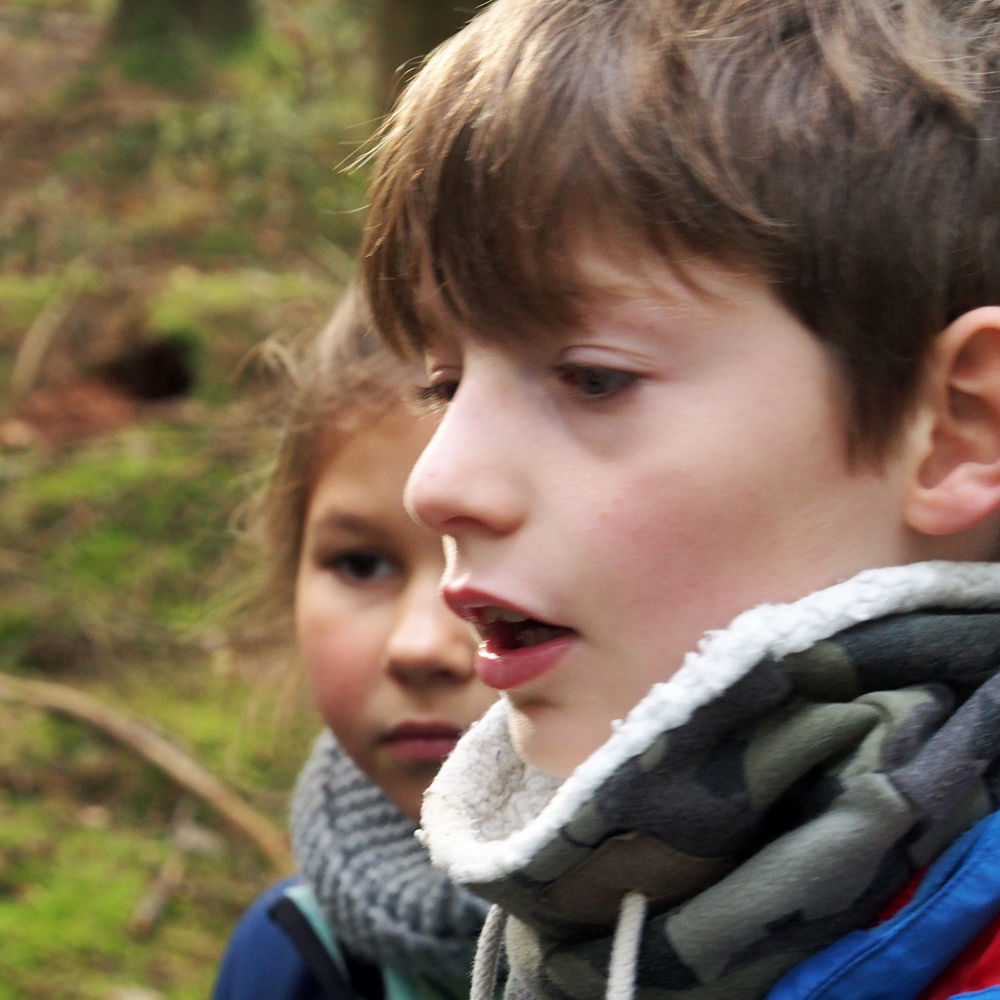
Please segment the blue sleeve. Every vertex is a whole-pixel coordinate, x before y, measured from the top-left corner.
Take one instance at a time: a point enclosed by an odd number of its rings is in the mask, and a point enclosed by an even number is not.
[[[316,982],[296,948],[287,936],[269,917],[268,909],[296,879],[289,879],[275,885],[257,899],[239,921],[228,944],[213,991],[212,1000],[313,1000],[323,996]]]
[[[981,820],[946,850],[926,872],[912,900],[890,919],[867,930],[855,931],[793,968],[773,987],[766,1000],[914,1000],[937,979],[983,929],[1000,914],[1000,812],[995,812]],[[989,986],[984,990],[954,995],[966,998],[1000,1000],[1000,986]]]

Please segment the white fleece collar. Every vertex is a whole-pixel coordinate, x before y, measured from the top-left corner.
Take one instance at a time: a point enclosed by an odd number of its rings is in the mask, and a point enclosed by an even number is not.
[[[694,712],[731,686],[767,655],[777,658],[805,650],[857,623],[928,607],[976,609],[1000,606],[1000,564],[930,562],[864,571],[849,580],[786,605],[763,605],[739,615],[727,629],[708,633],[670,680],[655,685],[624,721],[615,724],[613,735],[563,782],[521,762],[511,743],[507,723],[507,702],[501,699],[461,740],[426,793],[423,809],[423,839],[434,863],[461,884],[488,883],[507,876],[523,867],[625,761],[645,751],[659,734],[685,724]]]

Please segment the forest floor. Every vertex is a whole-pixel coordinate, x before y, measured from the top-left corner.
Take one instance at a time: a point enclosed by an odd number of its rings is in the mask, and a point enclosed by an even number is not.
[[[267,336],[307,333],[322,323],[349,277],[359,233],[364,178],[343,169],[372,130],[371,72],[359,9],[329,0],[263,0],[257,35],[223,56],[190,46],[166,54],[111,51],[105,41],[109,4],[100,0],[0,0],[0,672],[69,685],[148,723],[281,825],[290,788],[319,724],[289,657],[267,629],[234,613],[252,590],[259,568],[240,536],[238,511],[262,476],[273,439],[275,386],[247,354]],[[254,845],[134,753],[87,725],[17,703],[0,701],[0,1000],[193,1000],[208,995],[221,949],[241,911],[275,875]],[[175,855],[183,832],[185,868],[169,904],[152,928],[140,927],[139,910]]]

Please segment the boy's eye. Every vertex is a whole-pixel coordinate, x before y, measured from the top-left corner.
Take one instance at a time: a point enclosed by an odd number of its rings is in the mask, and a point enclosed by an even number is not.
[[[596,366],[574,364],[561,366],[558,370],[561,380],[571,388],[587,398],[594,399],[605,398],[629,387],[637,381],[638,376],[632,372]]]
[[[377,582],[395,574],[400,569],[394,560],[378,552],[369,550],[350,550],[336,555],[327,562],[326,566],[347,583],[358,584]]]
[[[431,410],[442,408],[453,399],[459,384],[457,380],[442,380],[419,387],[417,391],[418,406]]]

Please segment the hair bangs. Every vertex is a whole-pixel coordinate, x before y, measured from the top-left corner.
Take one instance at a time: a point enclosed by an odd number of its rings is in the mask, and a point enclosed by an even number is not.
[[[622,20],[612,4],[567,3],[523,5],[538,22],[507,40],[502,21],[488,10],[435,54],[405,93],[383,132],[373,184],[364,258],[367,292],[377,326],[399,352],[420,352],[427,338],[429,301],[443,307],[477,336],[507,341],[572,324],[590,291],[577,270],[579,239],[597,235],[610,252],[646,245],[683,275],[683,260],[706,254],[726,262],[743,260],[735,229],[719,212],[720,192],[706,184],[705,153],[669,139],[686,131],[661,119],[650,122],[647,92],[665,72],[685,72],[679,46],[671,60],[669,26],[660,18]],[[750,200],[727,191],[725,205]],[[656,35],[638,46],[628,35]]]

